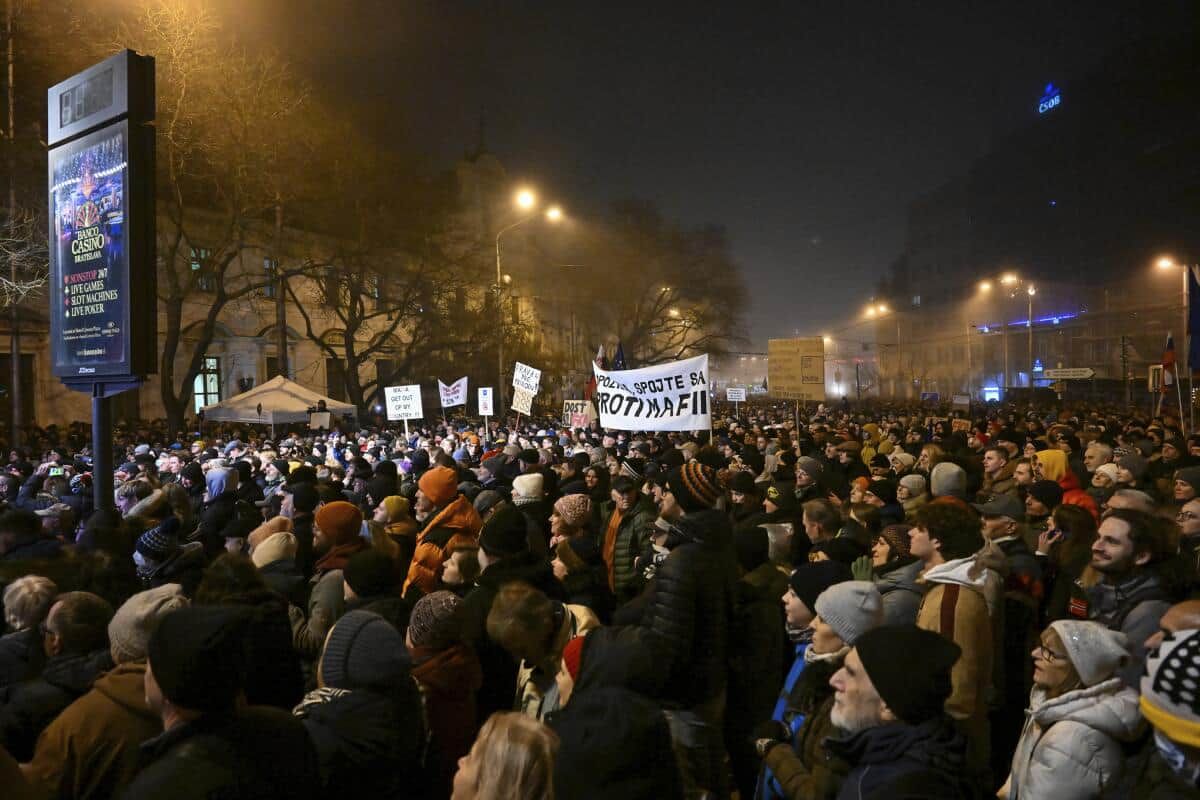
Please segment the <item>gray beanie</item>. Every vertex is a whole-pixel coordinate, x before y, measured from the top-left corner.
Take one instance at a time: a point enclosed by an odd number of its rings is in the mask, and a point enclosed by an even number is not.
[[[807,456],[802,456],[797,459],[796,468],[805,472],[808,476],[814,480],[818,480],[823,474],[824,468],[820,461]]]
[[[188,605],[180,584],[170,583],[135,594],[121,605],[109,623],[108,628],[111,655],[115,663],[121,664],[145,659],[150,638],[161,618],[170,612]]]
[[[325,686],[342,689],[393,688],[406,678],[409,662],[404,640],[396,629],[382,617],[369,611],[355,610],[344,614],[335,624],[328,638],[320,662],[321,677]]]
[[[815,603],[816,614],[829,625],[844,643],[851,646],[864,633],[881,625],[884,620],[882,598],[874,583],[867,581],[847,581],[832,585],[818,596]]]
[[[908,474],[900,478],[899,485],[903,486],[914,496],[918,496],[922,494],[926,491],[927,482],[924,476],[919,474]]]
[[[930,475],[931,494],[935,497],[950,496],[965,500],[966,492],[966,474],[962,467],[949,462],[943,462],[934,466]]]
[[[1119,631],[1111,630],[1096,622],[1079,620],[1058,620],[1049,626],[1058,634],[1071,661],[1085,686],[1094,686],[1113,676],[1127,661],[1129,657],[1127,636]]]
[[[500,503],[505,501],[505,497],[500,492],[490,489],[485,489],[477,494],[474,500],[473,505],[477,513],[482,515]]]

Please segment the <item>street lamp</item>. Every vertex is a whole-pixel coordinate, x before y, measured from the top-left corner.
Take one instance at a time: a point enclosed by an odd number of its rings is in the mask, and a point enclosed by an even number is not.
[[[1033,297],[1036,292],[1036,288],[1032,283],[1027,287],[1028,305],[1027,315],[1028,341],[1027,363],[1029,368],[1028,379],[1028,386],[1032,389],[1034,359],[1033,356],[1033,325],[1032,307]]]
[[[984,292],[989,292],[992,288],[992,283],[988,280],[984,280],[979,283],[978,286],[979,291]]]
[[[501,238],[503,234],[520,226],[538,217],[536,211],[537,197],[530,189],[520,189],[514,197],[515,205],[522,210],[530,212],[497,232],[495,240],[496,264],[496,280],[494,288],[497,299],[497,310],[500,316],[501,332],[497,340],[498,360],[498,385],[496,389],[496,397],[499,407],[499,418],[503,420],[507,416],[504,404],[504,373],[503,328],[503,310],[502,305],[503,287],[513,282],[511,276],[502,273],[501,264]],[[548,208],[544,215],[545,219],[553,224],[559,222],[563,216],[561,208],[556,205]]]
[[[1179,267],[1181,274],[1182,336],[1183,334],[1182,344],[1184,355],[1184,363],[1188,365],[1188,385],[1189,407],[1188,414],[1189,426],[1194,432],[1194,400],[1191,382],[1192,378],[1191,365],[1187,362],[1190,356],[1189,327],[1189,312],[1188,279],[1189,266],[1178,262],[1171,256],[1163,256],[1156,260],[1156,267],[1164,271]],[[1181,417],[1183,412],[1181,408]]]

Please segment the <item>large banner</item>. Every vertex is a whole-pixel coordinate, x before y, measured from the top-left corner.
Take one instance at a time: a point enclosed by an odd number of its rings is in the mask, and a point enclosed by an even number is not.
[[[593,364],[597,387],[593,400],[602,425],[606,428],[635,431],[668,431],[709,429],[711,422],[709,403],[708,359],[706,355],[633,370],[605,370]]]
[[[824,371],[824,345],[822,337],[771,339],[768,343],[768,390],[771,397],[781,399],[822,402],[826,399]]]
[[[438,384],[441,402],[442,409],[458,406],[463,406],[467,404],[468,384],[468,377],[464,376],[452,384],[446,385],[438,379]]]
[[[394,421],[412,419],[419,419],[423,417],[421,390],[419,385],[384,387],[387,419]]]

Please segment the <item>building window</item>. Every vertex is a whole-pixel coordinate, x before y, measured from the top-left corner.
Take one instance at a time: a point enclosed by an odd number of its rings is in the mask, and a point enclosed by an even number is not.
[[[190,250],[190,267],[195,276],[195,287],[202,292],[211,293],[215,291],[215,283],[209,262],[211,251],[207,248],[193,246]]]
[[[921,295],[912,295],[911,305],[914,307],[919,307],[921,304]]]
[[[195,377],[193,389],[194,401],[194,410],[198,413],[204,406],[214,404],[220,401],[221,380],[220,375],[220,361],[218,357],[205,356],[201,370]]]
[[[346,401],[346,380],[345,363],[342,359],[326,358],[327,395],[334,400]]]
[[[277,286],[276,261],[269,257],[264,259],[264,270],[266,274],[266,282],[263,289],[263,297],[271,299],[275,298],[277,294]]]

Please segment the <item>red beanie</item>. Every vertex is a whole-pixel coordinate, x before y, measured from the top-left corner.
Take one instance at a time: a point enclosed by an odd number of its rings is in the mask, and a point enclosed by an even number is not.
[[[563,649],[562,660],[573,681],[577,680],[579,674],[581,657],[584,640],[584,636],[579,636],[570,640]]]
[[[335,546],[347,543],[359,536],[363,520],[363,516],[357,507],[347,501],[337,501],[322,505],[317,511],[314,520],[316,525]]]
[[[447,467],[435,467],[425,472],[418,482],[419,488],[436,507],[441,508],[450,503],[458,493],[458,485],[457,474],[454,470]]]

